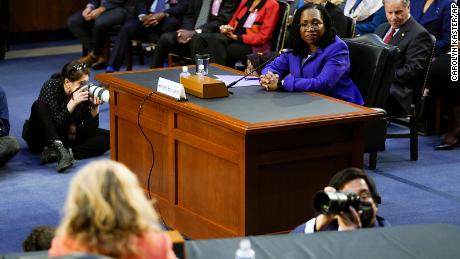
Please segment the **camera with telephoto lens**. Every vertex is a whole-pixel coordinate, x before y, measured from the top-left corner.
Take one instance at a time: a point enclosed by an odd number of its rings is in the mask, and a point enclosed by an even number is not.
[[[87,87],[88,92],[90,97],[96,97],[100,98],[102,102],[106,103],[110,103],[110,95],[109,90],[100,86],[98,86],[94,84],[90,81],[88,80],[86,80],[81,82],[81,87]]]
[[[319,213],[326,214],[338,214],[344,212],[351,219],[349,207],[353,207],[360,215],[362,227],[368,227],[373,217],[374,213],[371,202],[361,201],[359,197],[356,193],[348,192],[318,192],[314,195],[313,202],[313,206],[315,210]]]

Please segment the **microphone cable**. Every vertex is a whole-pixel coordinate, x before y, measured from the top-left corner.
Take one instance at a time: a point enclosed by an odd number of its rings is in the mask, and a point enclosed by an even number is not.
[[[148,195],[149,199],[152,200],[150,189],[150,182],[154,164],[155,162],[154,150],[153,145],[150,140],[144,132],[140,123],[140,115],[144,105],[145,101],[152,96],[155,92],[150,92],[149,94],[145,96],[139,106],[138,114],[137,119],[138,126],[141,132],[144,137],[148,142],[151,149],[152,157],[152,163],[149,171],[147,183]],[[161,220],[161,224],[167,228],[170,228],[166,224],[162,216],[161,209],[152,202],[152,205],[158,213],[157,213],[160,220]]]
[[[155,92],[150,92],[149,94],[144,97],[139,107],[139,109],[137,119],[138,126],[141,132],[144,137],[148,142],[150,146],[152,155],[152,161],[148,176],[147,187],[149,199],[151,200],[150,183],[151,176],[155,160],[153,144],[151,142],[144,132],[140,123],[140,115],[143,108],[143,106],[146,100],[152,96]]]

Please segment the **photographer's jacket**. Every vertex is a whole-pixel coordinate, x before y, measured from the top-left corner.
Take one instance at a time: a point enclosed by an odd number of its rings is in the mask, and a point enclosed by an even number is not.
[[[99,115],[92,117],[90,112],[91,106],[90,101],[79,104],[71,114],[68,110],[67,107],[70,97],[66,95],[62,82],[60,80],[51,78],[45,82],[39,94],[38,101],[44,103],[48,107],[52,119],[60,136],[65,136],[68,134],[70,126],[75,125],[77,134],[81,134],[82,133],[87,136],[91,136],[95,134],[99,124]]]

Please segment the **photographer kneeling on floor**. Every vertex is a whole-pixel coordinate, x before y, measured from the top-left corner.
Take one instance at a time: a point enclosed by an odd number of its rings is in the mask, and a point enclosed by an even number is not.
[[[378,193],[374,182],[371,177],[364,173],[363,170],[355,168],[350,168],[337,172],[331,179],[328,186],[324,188],[324,192],[320,192],[315,195],[313,203],[315,208],[320,214],[294,229],[291,233],[310,233],[322,231],[334,231],[352,230],[360,228],[383,227],[389,226],[389,223],[383,218],[377,215],[378,211],[377,204],[381,204],[381,199]]]
[[[30,118],[25,122],[22,135],[32,152],[41,152],[41,164],[57,162],[57,171],[61,172],[70,167],[76,159],[83,159],[100,155],[110,149],[110,143],[109,130],[99,129],[99,109],[101,102],[100,98],[91,96],[85,83],[89,80],[89,71],[85,65],[75,60],[64,65],[61,72],[54,74],[44,84],[37,99],[32,105]]]

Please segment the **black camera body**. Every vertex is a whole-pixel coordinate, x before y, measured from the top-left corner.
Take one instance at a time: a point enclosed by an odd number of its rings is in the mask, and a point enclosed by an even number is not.
[[[359,197],[356,193],[348,192],[318,192],[314,195],[313,202],[313,206],[315,210],[319,213],[324,214],[338,214],[342,212],[348,214],[350,213],[349,206],[353,207],[360,215],[361,221],[363,227],[368,227],[368,226],[372,220],[374,213],[371,203],[367,202],[361,201]]]

